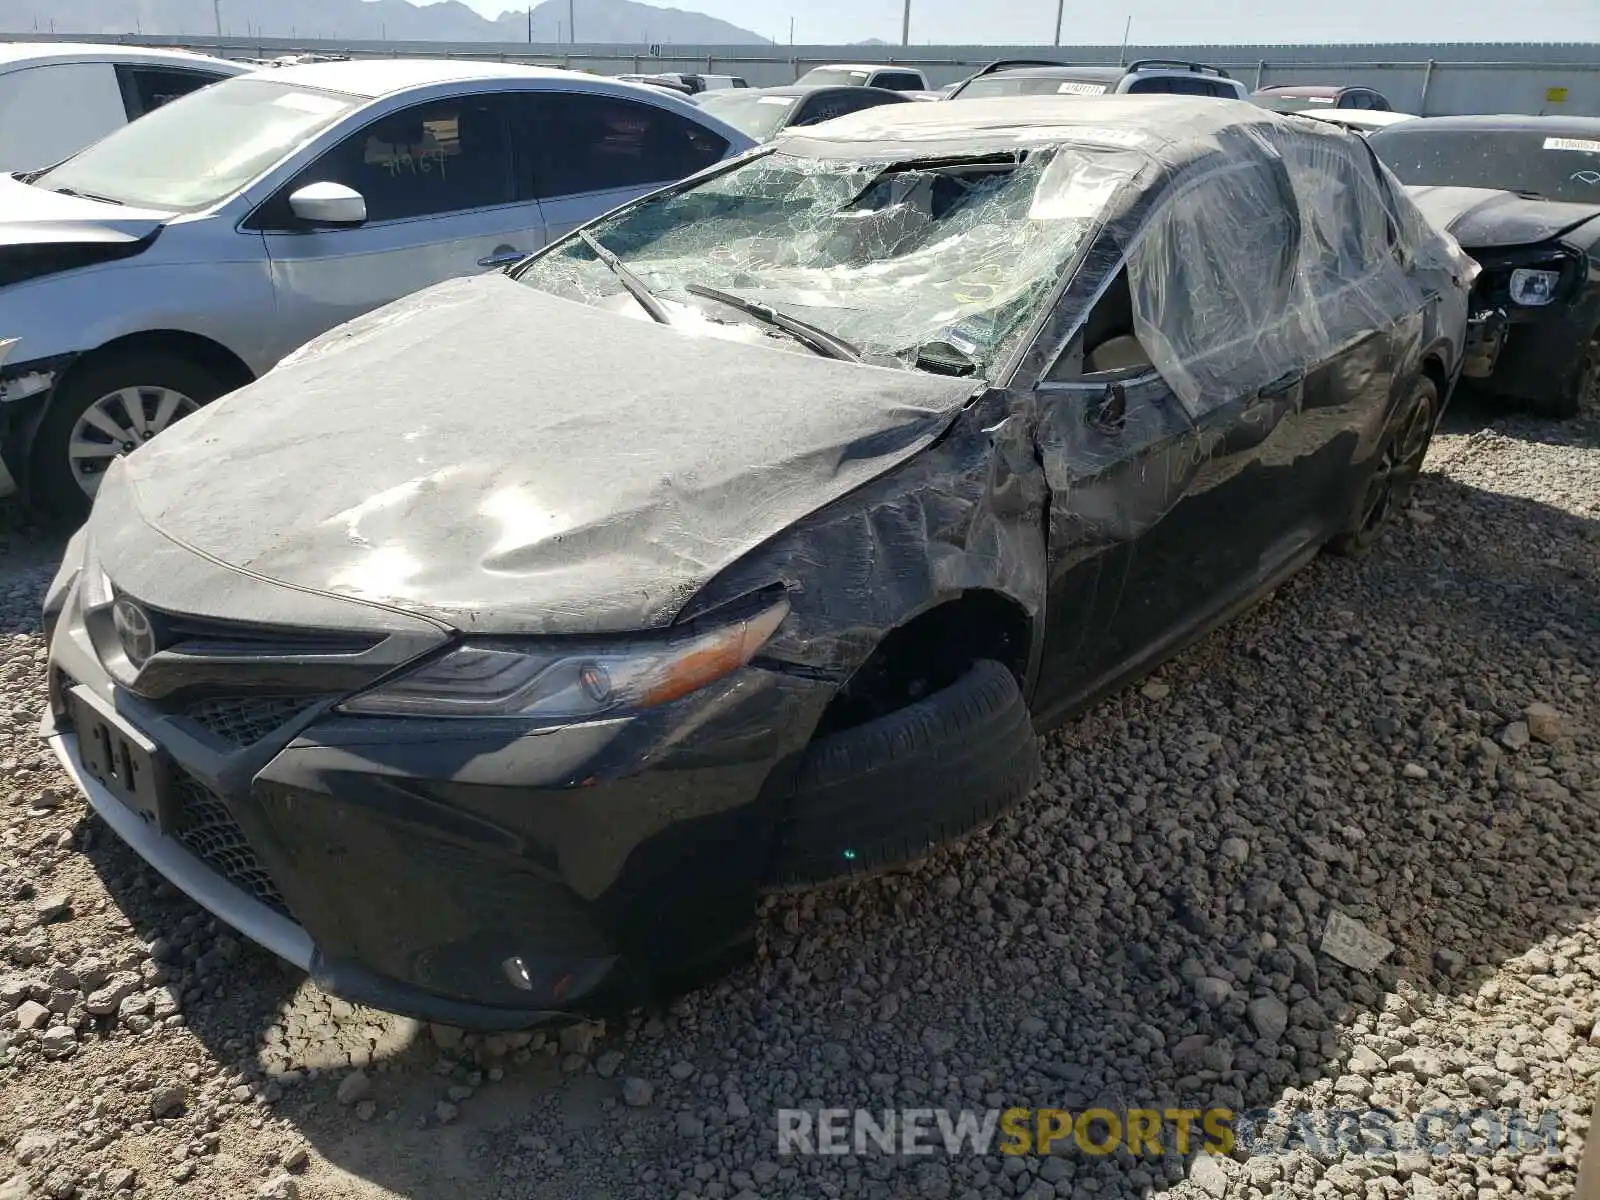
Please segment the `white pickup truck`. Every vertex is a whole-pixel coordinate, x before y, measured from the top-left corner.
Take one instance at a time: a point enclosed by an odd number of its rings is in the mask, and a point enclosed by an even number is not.
[[[921,70],[880,64],[829,64],[813,68],[797,80],[798,85],[867,86],[902,92],[927,92],[930,88]]]

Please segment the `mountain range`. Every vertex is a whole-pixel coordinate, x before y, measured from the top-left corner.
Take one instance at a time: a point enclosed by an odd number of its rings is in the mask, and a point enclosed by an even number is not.
[[[529,38],[529,9],[505,11],[498,19],[487,19],[457,0],[418,5],[408,0],[218,0],[218,11],[211,0],[0,0],[0,32],[32,32],[169,35],[215,35],[219,10],[222,30],[227,37],[353,40],[526,42]],[[768,43],[770,39],[704,14],[627,0],[542,0],[531,8],[532,39],[535,43],[741,45]]]

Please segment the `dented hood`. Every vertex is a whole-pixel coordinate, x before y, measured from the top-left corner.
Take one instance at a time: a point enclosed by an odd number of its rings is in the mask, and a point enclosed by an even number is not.
[[[1505,248],[1537,244],[1560,236],[1600,215],[1600,206],[1533,199],[1512,192],[1479,188],[1443,186],[1415,186],[1407,189],[1415,204],[1433,224],[1451,234],[1467,250]]]
[[[381,309],[315,341],[257,382],[186,420],[119,464],[109,499],[133,501],[143,522],[208,557],[296,587],[378,602],[473,630],[532,633],[616,632],[667,625],[700,587],[746,552],[805,515],[908,459],[940,435],[973,392],[972,382],[861,365],[686,333],[550,296],[497,274],[453,281]]]
[[[0,247],[12,245],[107,243],[111,244],[139,242],[155,232],[174,214],[131,207],[63,194],[24,184],[11,175],[0,175]]]

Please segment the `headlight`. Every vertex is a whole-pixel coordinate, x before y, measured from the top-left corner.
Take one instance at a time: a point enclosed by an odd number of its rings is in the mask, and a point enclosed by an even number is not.
[[[543,651],[501,643],[467,643],[405,675],[343,702],[337,710],[358,715],[457,717],[518,716],[550,721],[594,719],[608,714],[647,709],[680,698],[747,664],[789,614],[788,600],[780,600],[744,620],[692,635],[584,650]]]
[[[1559,271],[1521,268],[1513,271],[1510,278],[1509,295],[1514,303],[1527,307],[1548,306],[1553,300],[1562,275]]]

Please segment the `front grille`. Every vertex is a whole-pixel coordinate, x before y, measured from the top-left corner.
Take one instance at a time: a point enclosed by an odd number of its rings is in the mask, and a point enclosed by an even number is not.
[[[181,768],[176,768],[174,784],[181,806],[180,827],[176,837],[184,847],[232,884],[285,917],[293,918],[282,895],[246,839],[243,831],[222,798]]]
[[[302,697],[215,697],[195,701],[183,710],[183,716],[233,745],[243,747],[258,742],[309,708],[318,698]]]

